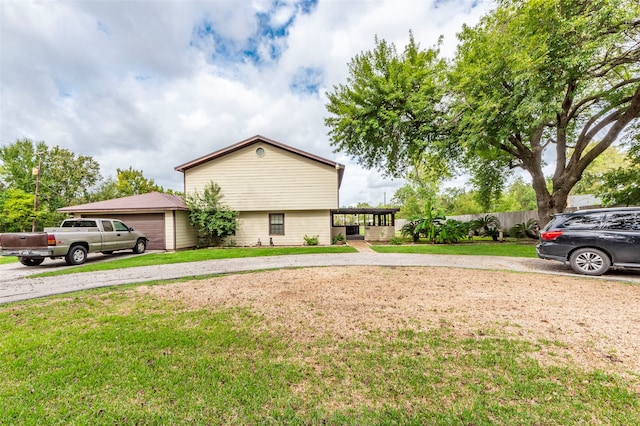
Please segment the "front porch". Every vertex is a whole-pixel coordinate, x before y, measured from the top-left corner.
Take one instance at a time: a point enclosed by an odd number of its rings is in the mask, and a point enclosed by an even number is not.
[[[379,241],[384,242],[388,241],[395,236],[395,214],[400,210],[396,208],[343,208],[341,209],[331,210],[332,226],[331,234],[333,239],[337,234],[342,234],[348,240],[352,240]]]

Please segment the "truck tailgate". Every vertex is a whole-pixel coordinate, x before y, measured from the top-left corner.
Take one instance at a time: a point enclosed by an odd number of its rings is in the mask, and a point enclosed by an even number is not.
[[[47,233],[27,233],[13,234],[10,233],[2,235],[2,250],[12,249],[33,248],[47,248],[48,244],[47,239]]]

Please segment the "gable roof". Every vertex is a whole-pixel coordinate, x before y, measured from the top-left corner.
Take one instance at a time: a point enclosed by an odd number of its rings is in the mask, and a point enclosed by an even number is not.
[[[107,212],[111,211],[124,212],[156,211],[189,210],[181,197],[171,194],[155,192],[108,200],[66,207],[58,209],[57,211],[69,213],[80,212]]]
[[[234,152],[256,143],[264,143],[301,156],[334,168],[338,171],[338,187],[340,187],[344,173],[345,166],[341,164],[290,146],[267,138],[260,135],[257,135],[222,149],[198,158],[178,166],[173,169],[183,173],[187,170],[200,165]]]

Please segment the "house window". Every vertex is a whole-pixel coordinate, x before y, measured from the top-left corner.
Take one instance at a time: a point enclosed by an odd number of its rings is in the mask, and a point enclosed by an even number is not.
[[[276,214],[269,214],[269,235],[285,235],[284,228],[284,213],[278,213]]]

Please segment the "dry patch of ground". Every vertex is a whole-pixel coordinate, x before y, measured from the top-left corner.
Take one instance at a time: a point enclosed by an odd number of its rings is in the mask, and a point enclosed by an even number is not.
[[[157,286],[143,286],[137,291],[179,300],[195,308],[249,307],[266,318],[266,323],[289,335],[284,337],[309,342],[328,333],[339,337],[353,338],[371,331],[404,328],[423,330],[443,326],[450,327],[462,336],[498,335],[534,341],[542,340],[554,342],[553,353],[538,353],[542,363],[554,363],[566,359],[588,368],[599,368],[624,374],[640,374],[640,286],[617,282],[549,275],[443,268],[328,267],[266,271]]]

